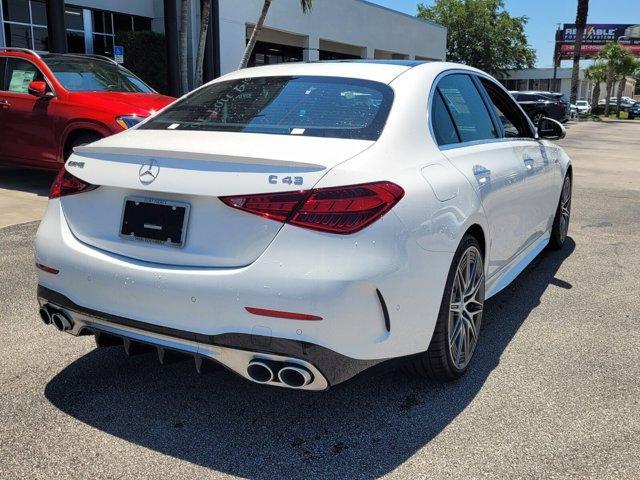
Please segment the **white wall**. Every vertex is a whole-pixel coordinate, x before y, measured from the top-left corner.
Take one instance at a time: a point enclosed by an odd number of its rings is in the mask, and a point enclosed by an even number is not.
[[[376,50],[395,53],[407,58],[444,59],[446,55],[446,28],[360,0],[316,0],[310,13],[305,15],[301,12],[299,0],[276,0],[272,4],[264,26],[269,29],[304,36],[310,61],[316,59],[321,39],[357,47],[369,58],[373,58]],[[262,0],[220,0],[221,72],[225,73],[236,69],[246,45],[246,26],[256,22],[262,6]]]

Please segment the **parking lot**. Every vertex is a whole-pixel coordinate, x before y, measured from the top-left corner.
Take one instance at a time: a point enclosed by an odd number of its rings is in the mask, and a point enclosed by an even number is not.
[[[44,326],[38,318],[35,298],[36,278],[33,262],[33,240],[46,198],[46,174],[0,170],[0,462],[0,478],[87,478],[379,478],[464,478],[640,478],[640,257],[636,251],[640,233],[640,124],[584,122],[569,124],[567,138],[560,142],[573,158],[575,186],[570,238],[563,251],[543,253],[509,288],[487,302],[481,338],[471,371],[457,383],[441,384],[409,378],[399,371],[361,377],[324,393],[311,394],[253,385],[221,369],[199,376],[189,361],[161,367],[152,354],[127,358],[120,346],[95,350],[93,337],[74,338]]]

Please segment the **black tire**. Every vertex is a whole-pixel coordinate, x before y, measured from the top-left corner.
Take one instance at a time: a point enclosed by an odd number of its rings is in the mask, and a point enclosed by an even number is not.
[[[66,147],[64,157],[65,162],[70,156],[73,152],[73,149],[76,147],[88,144],[101,139],[102,137],[97,134],[83,134],[75,139]]]
[[[449,341],[451,329],[458,330],[457,325],[461,325],[460,329],[463,329],[463,321],[458,319],[465,318],[463,314],[459,312],[457,322],[451,309],[452,297],[456,280],[458,267],[464,259],[466,254],[470,250],[476,252],[476,267],[480,267],[480,273],[477,299],[481,299],[480,307],[477,312],[476,323],[477,327],[476,332],[480,332],[482,316],[482,309],[484,302],[484,266],[481,247],[476,238],[470,235],[465,235],[462,240],[454,256],[449,272],[434,332],[427,351],[419,355],[407,367],[408,372],[415,375],[441,381],[447,381],[454,380],[462,376],[468,368],[477,343],[477,333],[473,346],[463,367],[457,366],[451,350]],[[464,341],[460,337],[460,342]]]
[[[570,219],[571,210],[572,188],[572,179],[570,175],[566,175],[563,184],[553,224],[548,247],[553,250],[559,250],[564,246],[567,237]]]

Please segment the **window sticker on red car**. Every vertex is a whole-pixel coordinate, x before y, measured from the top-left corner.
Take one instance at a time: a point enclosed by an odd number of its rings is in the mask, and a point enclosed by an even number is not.
[[[10,81],[9,87],[9,91],[19,93],[28,93],[28,86],[30,82],[34,79],[36,71],[30,70],[32,71],[19,70],[13,70]]]

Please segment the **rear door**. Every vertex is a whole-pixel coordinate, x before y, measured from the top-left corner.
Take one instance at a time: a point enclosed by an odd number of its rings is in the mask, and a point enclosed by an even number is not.
[[[58,144],[55,134],[55,117],[52,113],[56,98],[38,98],[28,93],[28,86],[31,81],[36,80],[45,81],[44,76],[34,63],[26,59],[15,57],[6,57],[2,87],[0,94],[0,108],[2,124],[2,149],[3,155],[8,161],[35,166],[48,167],[57,161]]]
[[[527,201],[523,203],[522,220],[524,231],[524,243],[525,247],[534,241],[549,229],[554,214],[557,194],[557,152],[544,143],[535,139],[535,134],[526,118],[508,94],[497,84],[485,77],[478,77],[496,116],[499,118],[505,140],[512,145],[516,159],[522,162],[525,172],[522,194],[526,196]]]
[[[488,276],[502,269],[522,247],[525,227],[522,214],[527,200],[524,191],[525,168],[521,160],[516,158],[512,143],[503,141],[499,127],[495,122],[472,76],[465,73],[452,73],[440,78],[437,83],[432,102],[432,112],[439,108],[438,103],[442,102],[448,111],[456,128],[457,142],[449,143],[440,147],[445,155],[467,178],[480,197],[490,226],[488,260]]]

